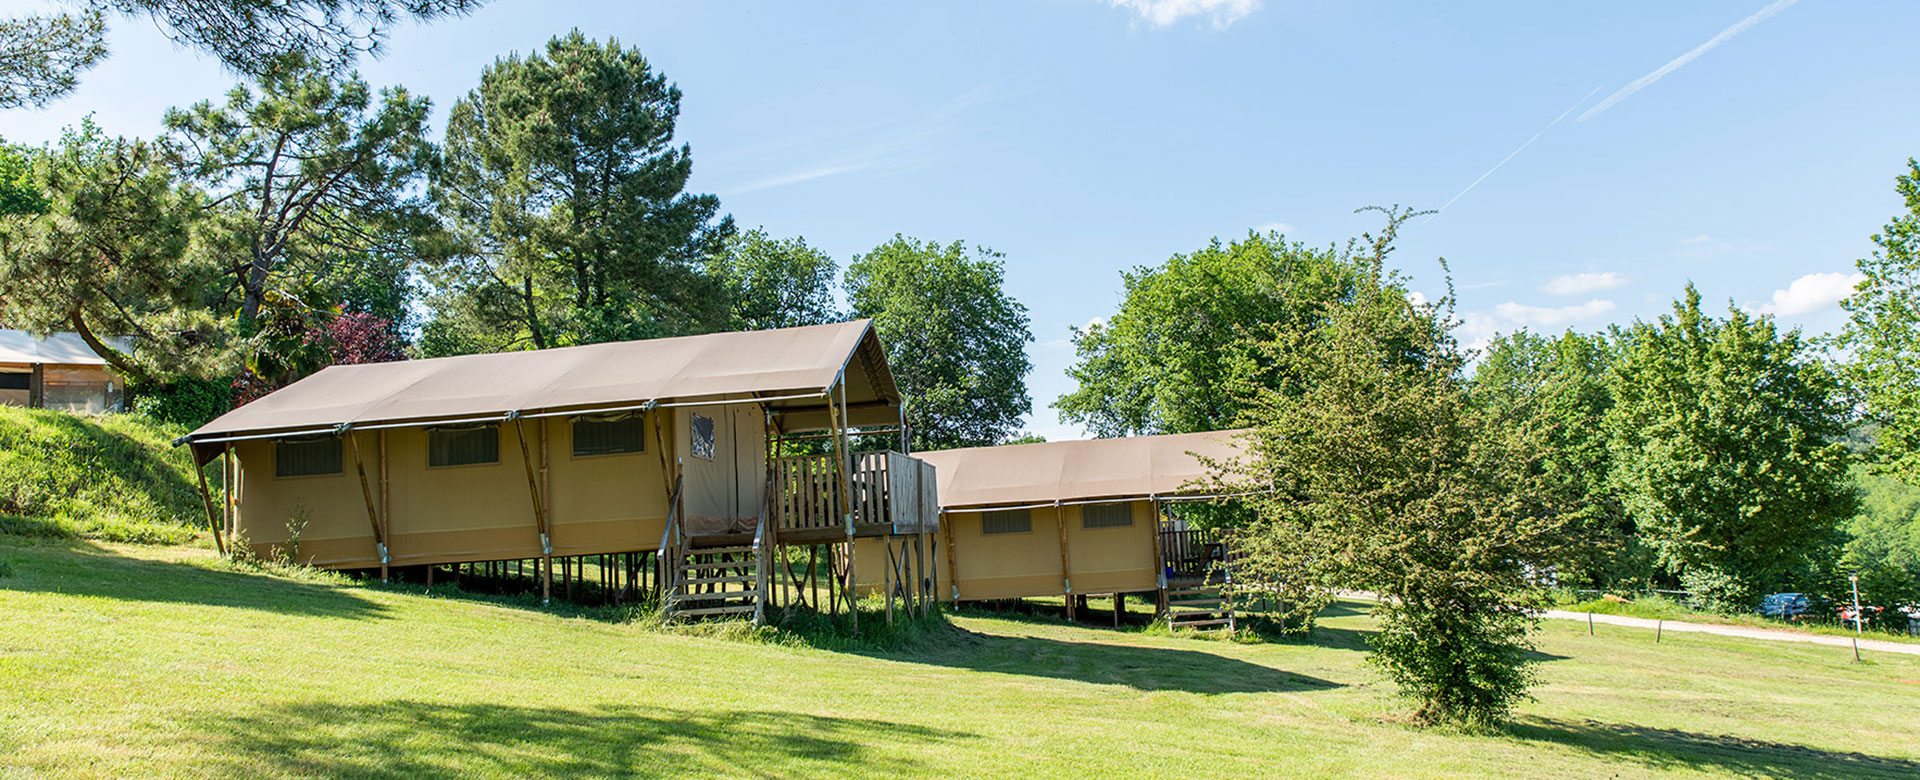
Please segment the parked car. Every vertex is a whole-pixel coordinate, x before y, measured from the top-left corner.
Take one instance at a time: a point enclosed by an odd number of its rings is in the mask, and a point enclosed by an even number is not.
[[[1790,619],[1806,613],[1810,607],[1808,595],[1801,593],[1776,593],[1764,597],[1756,611],[1762,616],[1780,619]]]

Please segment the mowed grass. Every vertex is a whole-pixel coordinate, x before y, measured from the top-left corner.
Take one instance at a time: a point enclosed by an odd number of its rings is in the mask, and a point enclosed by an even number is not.
[[[1920,657],[1871,656],[1858,665],[1847,650],[1684,634],[1654,644],[1651,632],[1548,622],[1539,637],[1543,683],[1512,729],[1491,735],[1415,729],[1402,721],[1405,707],[1362,661],[1366,617],[1338,606],[1311,643],[1249,644],[980,616],[958,617],[939,639],[889,653],[856,653],[680,634],[402,588],[360,587],[327,577],[284,576],[231,569],[200,549],[0,537],[0,777],[778,777],[1527,777],[1758,776],[1820,778],[1920,776]]]

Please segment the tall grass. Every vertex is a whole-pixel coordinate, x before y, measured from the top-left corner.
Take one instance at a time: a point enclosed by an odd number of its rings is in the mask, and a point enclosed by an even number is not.
[[[58,411],[0,407],[0,534],[88,538],[119,542],[177,544],[194,540],[204,516],[189,452],[170,443],[185,430],[138,415],[76,415]]]

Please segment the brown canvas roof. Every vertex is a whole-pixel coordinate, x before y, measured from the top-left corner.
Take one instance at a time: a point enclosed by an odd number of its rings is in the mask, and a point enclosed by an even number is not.
[[[880,424],[898,419],[899,393],[869,320],[837,324],[610,343],[532,351],[495,353],[373,364],[332,366],[218,418],[187,435],[196,444],[238,435],[415,421],[426,422],[554,411],[591,411],[638,404],[822,395],[846,372],[847,402],[855,424]],[[819,397],[770,402],[768,406],[788,417],[787,429],[803,429],[826,419]]]
[[[1235,431],[1052,442],[921,452],[914,455],[934,465],[937,473],[939,501],[943,509],[1011,506],[1096,499],[1143,498],[1205,492],[1197,483],[1208,477],[1208,470],[1194,454],[1225,462],[1243,454]]]

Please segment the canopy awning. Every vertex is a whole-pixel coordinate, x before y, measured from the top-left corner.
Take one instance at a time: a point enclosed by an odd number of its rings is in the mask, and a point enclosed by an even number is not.
[[[530,351],[482,354],[386,363],[331,366],[216,419],[185,436],[204,463],[224,440],[266,434],[292,434],[359,427],[591,412],[704,403],[761,402],[774,412],[783,430],[815,430],[828,426],[827,395],[844,378],[850,425],[879,425],[898,420],[900,395],[869,319],[836,324],[611,343]]]
[[[1201,457],[1227,464],[1244,454],[1237,437],[1245,431],[1214,432],[1053,442],[921,452],[914,455],[933,465],[938,475],[938,495],[942,510],[986,508],[1107,499],[1118,500],[1179,496],[1206,492],[1209,470]]]

